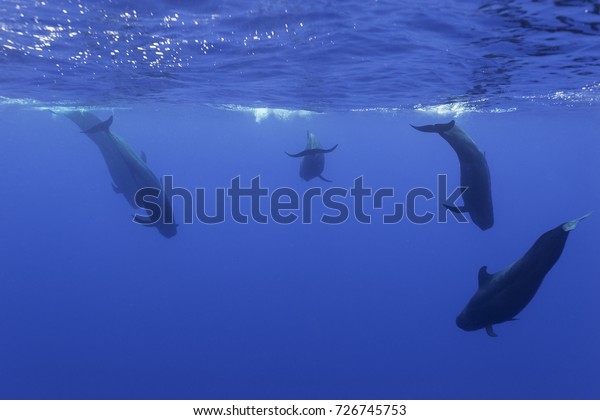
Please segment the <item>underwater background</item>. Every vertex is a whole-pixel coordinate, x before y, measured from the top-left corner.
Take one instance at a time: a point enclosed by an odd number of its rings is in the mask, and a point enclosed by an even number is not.
[[[0,183],[2,192],[0,245],[0,399],[600,399],[600,270],[599,266],[600,208],[600,4],[596,1],[240,1],[202,2],[168,1],[1,1],[0,6]],[[229,217],[223,224],[182,223],[183,202],[175,197],[178,234],[168,239],[131,221],[135,211],[111,187],[111,177],[96,146],[61,111],[82,108],[104,120],[113,115],[112,129],[137,152],[143,151],[155,175],[173,175],[176,187],[206,188],[211,214],[214,188],[227,187],[237,175],[245,188],[256,175],[266,188],[290,187],[300,194],[312,187],[352,187],[357,176],[370,188],[393,188],[400,202],[412,187],[436,188],[437,174],[447,174],[449,191],[460,184],[457,155],[439,135],[418,133],[410,125],[444,123],[454,119],[485,152],[490,171],[496,224],[484,232],[469,222],[383,224],[380,210],[367,225],[352,218],[339,225],[320,224],[318,205],[311,224],[237,223]],[[570,235],[562,255],[518,320],[496,325],[497,338],[458,329],[454,320],[477,288],[477,272],[483,264],[496,273],[521,257],[542,233],[595,209]],[[325,148],[340,145],[325,157],[324,176],[333,183],[299,178],[299,160],[284,155],[303,150],[309,129]],[[417,201],[418,212],[437,212],[435,201]]]

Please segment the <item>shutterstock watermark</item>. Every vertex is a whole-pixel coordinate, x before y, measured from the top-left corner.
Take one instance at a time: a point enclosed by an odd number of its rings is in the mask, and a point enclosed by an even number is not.
[[[186,224],[197,222],[205,224],[219,224],[229,220],[242,224],[253,222],[261,224],[272,222],[283,225],[296,223],[309,224],[316,222],[327,224],[342,224],[352,219],[364,224],[371,224],[377,216],[385,224],[396,224],[405,219],[414,224],[445,223],[449,214],[460,223],[468,223],[463,213],[450,211],[447,207],[457,207],[457,202],[465,191],[465,187],[457,187],[449,195],[447,189],[447,174],[438,174],[436,191],[422,187],[411,188],[400,200],[395,188],[387,187],[374,189],[365,186],[363,175],[355,178],[351,188],[333,187],[327,188],[311,187],[301,192],[289,187],[267,188],[262,186],[260,176],[252,178],[248,186],[243,188],[240,175],[231,179],[228,187],[219,187],[210,192],[203,188],[189,189],[175,186],[173,175],[164,176],[162,189],[150,187],[139,189],[135,196],[135,202],[141,210],[146,210],[148,214],[135,214],[134,222],[147,225],[159,222],[167,224],[174,223],[173,200],[183,200],[183,216],[176,218]],[[436,204],[436,212],[422,210],[423,204],[431,203],[433,199]],[[208,197],[212,198],[212,205],[208,206]]]

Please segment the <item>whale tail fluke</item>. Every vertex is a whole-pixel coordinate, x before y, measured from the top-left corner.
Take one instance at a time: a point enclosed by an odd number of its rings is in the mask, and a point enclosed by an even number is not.
[[[107,120],[97,124],[86,130],[83,130],[82,133],[86,133],[87,134],[99,132],[108,131],[113,121],[113,116],[111,115]]]
[[[578,223],[582,220],[588,217],[592,214],[592,210],[586,214],[582,216],[565,223],[562,225],[562,229],[566,232],[569,232],[575,229]]]
[[[453,120],[448,123],[444,124],[439,124],[419,126],[415,126],[411,124],[409,125],[415,129],[422,132],[435,133],[441,134],[442,133],[451,129],[455,126],[455,121]]]

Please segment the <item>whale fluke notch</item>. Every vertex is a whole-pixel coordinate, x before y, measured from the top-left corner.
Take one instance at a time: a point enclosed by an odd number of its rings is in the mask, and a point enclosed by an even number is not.
[[[99,123],[86,130],[81,131],[82,133],[86,133],[87,134],[99,132],[108,131],[113,121],[113,116],[111,115],[107,120]]]
[[[444,124],[439,124],[419,126],[415,126],[411,124],[409,125],[415,129],[422,132],[435,133],[441,134],[442,133],[451,129],[455,126],[455,121],[453,120],[448,123]]]
[[[568,232],[574,230],[579,222],[584,219],[588,217],[592,214],[592,210],[586,214],[580,217],[565,223],[562,225],[562,229],[566,232]]]
[[[313,156],[317,154],[322,154],[329,153],[333,151],[337,148],[338,144],[336,144],[336,145],[329,149],[323,149],[319,148],[311,149],[306,149],[301,152],[295,154],[291,154],[287,152],[285,152],[288,156],[296,158],[296,157]]]

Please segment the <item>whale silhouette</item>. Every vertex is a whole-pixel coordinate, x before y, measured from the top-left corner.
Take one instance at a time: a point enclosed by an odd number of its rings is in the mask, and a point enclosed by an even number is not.
[[[437,133],[449,143],[458,156],[460,164],[460,179],[461,185],[464,189],[463,196],[464,205],[457,207],[446,205],[444,206],[454,212],[468,212],[473,222],[481,229],[485,230],[491,228],[494,223],[494,217],[492,199],[490,174],[485,154],[481,152],[472,139],[452,121],[446,124],[440,124],[420,126],[411,126],[417,130],[424,132]]]
[[[300,168],[300,177],[305,180],[308,181],[316,177],[318,177],[324,181],[332,182],[321,175],[323,171],[325,163],[324,154],[329,153],[336,149],[338,145],[337,144],[329,149],[323,149],[320,143],[314,134],[309,131],[307,133],[307,144],[305,150],[295,154],[285,153],[289,156],[295,158],[302,157]]]
[[[58,112],[73,121],[99,148],[113,181],[112,187],[115,192],[123,195],[129,204],[136,209],[140,208],[135,201],[136,192],[143,188],[152,188],[160,191],[160,199],[153,203],[147,203],[143,205],[149,217],[136,216],[136,220],[146,226],[156,227],[165,238],[176,236],[178,224],[174,223],[166,223],[164,216],[155,221],[152,217],[154,209],[160,209],[163,216],[166,210],[172,214],[170,198],[165,196],[163,205],[162,200],[164,194],[161,183],[153,172],[149,168],[146,162],[146,157],[144,153],[136,154],[130,146],[109,129],[113,121],[112,116],[103,122],[92,113],[85,111]]]
[[[524,256],[500,272],[493,274],[489,274],[486,266],[480,268],[478,278],[479,288],[456,319],[457,326],[466,331],[471,331],[485,328],[488,336],[496,337],[493,325],[512,320],[519,313],[525,308],[535,295],[546,275],[558,260],[562,253],[569,233],[577,226],[578,222],[589,216],[591,212],[583,216],[562,224],[540,236]]]

